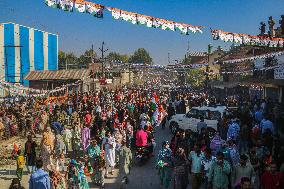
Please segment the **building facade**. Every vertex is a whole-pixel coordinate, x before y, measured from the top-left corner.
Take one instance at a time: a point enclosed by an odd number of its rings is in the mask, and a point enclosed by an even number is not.
[[[24,80],[25,77],[29,72],[37,70],[58,70],[58,35],[21,25],[13,23],[2,23],[0,26],[0,78],[5,81],[13,83],[17,83],[28,86],[29,84],[28,80]]]

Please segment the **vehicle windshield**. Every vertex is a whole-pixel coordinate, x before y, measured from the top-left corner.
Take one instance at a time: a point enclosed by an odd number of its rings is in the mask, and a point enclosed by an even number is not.
[[[218,111],[201,110],[195,109],[191,109],[187,114],[186,116],[188,117],[197,118],[195,119],[200,119],[202,116],[204,119],[211,120],[217,120],[221,119],[221,113]]]
[[[208,111],[208,119],[211,120],[217,120],[221,119],[221,113],[218,111]]]

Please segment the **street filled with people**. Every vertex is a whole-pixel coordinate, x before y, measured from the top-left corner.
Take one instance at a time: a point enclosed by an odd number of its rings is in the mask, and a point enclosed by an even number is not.
[[[158,175],[159,188],[170,189],[204,188],[223,189],[231,188],[235,189],[284,189],[284,122],[280,106],[269,99],[241,98],[218,100],[208,92],[194,92],[174,91],[174,89],[155,89],[149,86],[138,86],[134,87],[126,87],[114,90],[106,89],[100,91],[87,93],[74,92],[48,97],[18,97],[3,99],[0,109],[0,132],[1,142],[8,141],[12,138],[25,137],[27,141],[23,144],[15,142],[8,158],[14,160],[16,166],[15,175],[11,182],[10,189],[25,188],[22,179],[24,174],[29,174],[28,189],[66,189],[113,188],[105,184],[105,180],[116,175],[117,179],[116,188],[128,188],[129,184],[137,181],[131,180],[132,168],[137,173],[145,164],[150,164],[156,171],[150,174]],[[195,120],[193,124],[194,129],[185,129],[173,121],[174,117],[181,114],[189,120]],[[217,108],[226,106],[226,111],[213,115],[209,108]],[[167,133],[168,140],[158,141],[157,139],[161,132]],[[216,128],[210,124],[213,118],[217,120]],[[202,111],[191,111],[194,107],[203,107]],[[233,103],[234,109],[228,109]]]

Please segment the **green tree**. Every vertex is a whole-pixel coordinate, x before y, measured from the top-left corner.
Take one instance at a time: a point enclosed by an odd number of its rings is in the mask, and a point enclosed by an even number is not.
[[[183,58],[182,63],[183,64],[187,65],[191,63],[191,60],[189,56],[188,58],[185,54],[184,60]]]
[[[206,79],[206,75],[203,73],[205,72],[199,69],[190,69],[188,72],[188,80],[190,84],[194,87],[197,87],[204,86],[204,83]]]
[[[65,69],[66,61],[66,53],[62,51],[59,51],[58,54],[58,69]]]
[[[90,50],[86,50],[83,55],[81,55],[78,59],[78,64],[80,65],[77,65],[81,68],[87,68],[90,63],[92,63],[92,58],[91,60],[92,54],[93,53],[94,58],[97,59],[97,54],[94,50],[92,53],[92,49],[88,49]]]
[[[65,69],[78,69],[79,67],[78,63],[78,59],[74,53],[72,51],[71,53],[67,53],[66,56],[66,60]]]
[[[126,61],[127,63],[129,58],[128,55],[122,55],[116,52],[110,52],[106,58],[108,59],[106,60],[113,61],[120,61],[125,63]]]
[[[136,50],[132,56],[130,56],[129,61],[129,62],[134,63],[141,63],[147,65],[152,65],[153,63],[152,59],[147,51],[143,48],[140,48]]]
[[[66,53],[62,51],[59,51],[58,56],[58,67],[59,71],[61,69],[75,69],[79,67],[78,64],[78,59],[74,53]]]

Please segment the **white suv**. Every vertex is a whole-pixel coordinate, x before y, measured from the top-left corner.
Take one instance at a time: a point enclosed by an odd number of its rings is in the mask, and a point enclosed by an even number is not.
[[[179,114],[173,115],[171,119],[169,121],[170,128],[172,133],[175,133],[178,129],[189,130],[194,131],[192,132],[197,132],[197,123],[200,122],[200,118],[203,117],[206,124],[210,133],[213,132],[217,131],[218,122],[223,116],[226,111],[226,106],[219,106],[213,107],[207,106],[203,106],[201,107],[193,107],[189,110],[187,114]]]

